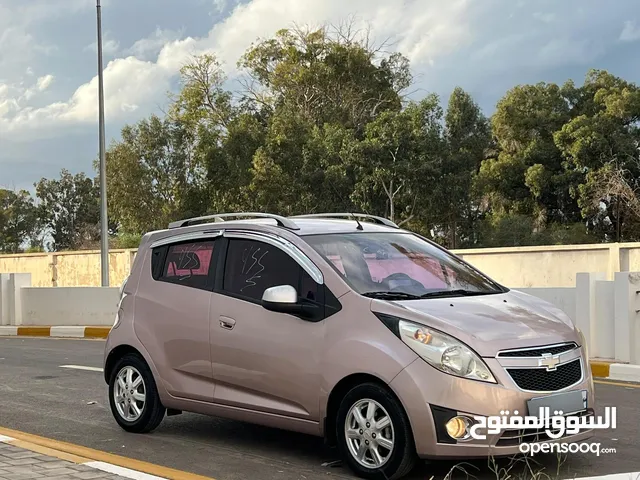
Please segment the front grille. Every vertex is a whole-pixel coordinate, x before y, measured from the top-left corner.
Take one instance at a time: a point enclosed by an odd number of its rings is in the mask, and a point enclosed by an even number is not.
[[[548,435],[544,427],[539,429],[513,429],[505,430],[496,444],[496,446],[517,446],[523,443],[547,442],[557,440]],[[590,417],[594,415],[594,411],[590,409],[575,414],[572,416],[583,417],[585,416]],[[553,429],[550,424],[550,432],[557,436],[559,429]],[[565,438],[569,436],[566,432],[559,438]],[[581,430],[581,433],[585,430]]]
[[[577,344],[574,342],[564,344],[545,347],[528,348],[526,349],[502,352],[498,353],[498,357],[506,357],[510,358],[523,357],[541,357],[545,354],[557,355],[558,354],[570,351],[577,348]]]
[[[508,368],[506,369],[516,384],[523,390],[544,392],[561,390],[577,383],[582,379],[582,368],[580,359],[578,358],[568,363],[558,366],[556,370],[548,371],[544,368]]]

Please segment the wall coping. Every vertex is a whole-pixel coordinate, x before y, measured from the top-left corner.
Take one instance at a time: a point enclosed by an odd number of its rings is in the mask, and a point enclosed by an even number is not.
[[[451,252],[457,255],[474,254],[491,254],[516,253],[539,252],[568,251],[601,250],[608,250],[617,247],[623,249],[636,248],[640,248],[640,242],[630,242],[626,243],[613,243],[591,244],[552,245],[509,247],[480,248],[468,249],[452,249]]]
[[[36,257],[61,256],[77,255],[100,254],[100,250],[73,250],[75,251],[43,252],[28,253],[8,254],[0,254],[0,258],[13,258]],[[137,249],[110,249],[109,254],[125,253],[130,252],[137,252]]]

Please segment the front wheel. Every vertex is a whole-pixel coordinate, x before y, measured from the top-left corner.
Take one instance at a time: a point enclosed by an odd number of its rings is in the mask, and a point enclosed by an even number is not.
[[[373,383],[368,383],[354,387],[343,399],[339,409],[336,422],[338,445],[342,455],[350,468],[360,477],[375,480],[381,479],[396,480],[408,474],[415,464],[416,456],[413,438],[408,419],[401,404],[386,388]]]
[[[134,433],[146,433],[152,431],[161,423],[166,411],[160,400],[152,373],[144,360],[136,354],[128,354],[119,359],[111,373],[109,385],[109,400],[112,413],[116,421],[124,430]]]

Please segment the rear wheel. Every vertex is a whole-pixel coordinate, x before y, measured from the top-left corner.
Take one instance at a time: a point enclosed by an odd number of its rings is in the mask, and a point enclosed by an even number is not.
[[[160,400],[152,373],[145,361],[139,355],[129,353],[117,361],[111,373],[109,385],[109,400],[112,413],[117,422],[124,430],[134,433],[146,433],[152,431],[161,423],[166,411]]]
[[[392,480],[400,479],[411,471],[416,462],[416,456],[412,433],[407,416],[398,400],[385,388],[374,383],[367,383],[355,387],[349,391],[342,401],[337,414],[336,430],[339,448],[344,459],[352,470],[360,477],[375,480],[379,479]]]

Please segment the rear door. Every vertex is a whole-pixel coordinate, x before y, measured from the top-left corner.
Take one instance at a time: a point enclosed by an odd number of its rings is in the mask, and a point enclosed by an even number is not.
[[[150,275],[143,275],[136,300],[136,312],[135,329],[138,336],[151,355],[167,390],[173,396],[210,402],[213,398],[214,385],[211,362],[209,339],[209,309],[218,254],[219,234],[188,238],[178,237],[168,243],[162,242],[151,249]]]

